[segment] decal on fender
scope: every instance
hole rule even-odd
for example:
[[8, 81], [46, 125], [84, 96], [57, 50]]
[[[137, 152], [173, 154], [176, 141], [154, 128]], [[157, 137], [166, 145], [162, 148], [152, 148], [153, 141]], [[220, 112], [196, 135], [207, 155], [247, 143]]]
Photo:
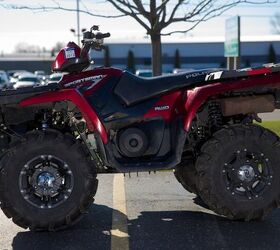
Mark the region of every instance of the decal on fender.
[[71, 87], [71, 86], [79, 84], [90, 81], [93, 81], [93, 83], [89, 88], [89, 89], [91, 88], [104, 78], [106, 76], [100, 75], [96, 76], [93, 76], [80, 79], [67, 83], [63, 86], [67, 87]]
[[202, 76], [208, 73], [206, 72], [194, 72], [186, 75], [186, 79], [193, 78], [200, 76]]
[[157, 111], [161, 111], [168, 110], [170, 108], [169, 105], [165, 105], [167, 106], [158, 106], [154, 108], [156, 112]]
[[216, 80], [221, 78], [223, 71], [219, 71], [217, 72], [213, 72], [206, 75], [205, 80], [206, 81]]

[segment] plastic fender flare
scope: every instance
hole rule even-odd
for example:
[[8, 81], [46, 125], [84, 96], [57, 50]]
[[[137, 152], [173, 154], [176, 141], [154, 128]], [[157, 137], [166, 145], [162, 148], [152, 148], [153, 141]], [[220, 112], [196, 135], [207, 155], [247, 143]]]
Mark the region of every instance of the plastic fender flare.
[[187, 91], [186, 96], [186, 100], [185, 105], [186, 115], [184, 119], [184, 128], [187, 132], [190, 130], [191, 124], [198, 110], [203, 103], [207, 101], [210, 97], [230, 91], [238, 90], [242, 90], [254, 87], [267, 86], [275, 87], [280, 88], [280, 74], [268, 74], [270, 75], [252, 76], [252, 77], [235, 80], [213, 83], [192, 89]]
[[103, 143], [106, 144], [108, 141], [108, 136], [106, 130], [104, 126], [101, 122], [96, 113], [93, 109], [81, 94], [77, 90], [73, 89], [65, 89], [54, 92], [45, 93], [25, 99], [18, 104], [24, 107], [33, 105], [53, 102], [66, 101], [70, 101], [77, 106], [80, 111], [85, 119], [86, 120], [88, 129], [92, 132], [96, 130], [100, 135]]

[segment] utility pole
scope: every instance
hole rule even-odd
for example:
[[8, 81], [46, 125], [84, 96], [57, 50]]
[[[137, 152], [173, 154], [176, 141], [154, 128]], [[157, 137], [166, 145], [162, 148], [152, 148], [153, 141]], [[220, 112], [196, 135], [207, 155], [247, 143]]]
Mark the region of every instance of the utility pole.
[[76, 12], [77, 16], [76, 17], [77, 21], [77, 25], [76, 29], [72, 28], [70, 30], [73, 34], [73, 35], [77, 37], [77, 43], [79, 47], [81, 43], [80, 39], [81, 41], [81, 31], [82, 33], [86, 31], [86, 29], [80, 29], [80, 8], [79, 4], [80, 0], [76, 0]]
[[79, 4], [79, 0], [76, 0], [77, 4], [77, 32], [78, 44], [80, 47], [80, 39], [81, 35], [80, 30], [80, 11]]

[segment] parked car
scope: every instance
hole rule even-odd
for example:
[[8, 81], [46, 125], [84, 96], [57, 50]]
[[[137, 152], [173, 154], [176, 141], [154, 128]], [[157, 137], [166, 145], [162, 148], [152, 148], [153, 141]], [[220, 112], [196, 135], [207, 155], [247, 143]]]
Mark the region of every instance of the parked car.
[[27, 71], [27, 70], [8, 70], [7, 73], [9, 78], [15, 77], [13, 76], [20, 73], [32, 73]]
[[189, 72], [193, 72], [195, 70], [191, 68], [175, 68], [174, 70], [173, 68], [173, 73], [176, 74], [185, 72], [185, 73]]
[[34, 74], [41, 80], [44, 85], [45, 83], [48, 78], [48, 77], [45, 72], [46, 71], [38, 70], [33, 72], [35, 73]]
[[47, 84], [60, 81], [64, 74], [65, 76], [65, 73], [64, 73], [54, 73], [50, 75], [47, 81]]
[[[138, 71], [137, 69], [135, 74], [138, 76], [146, 78], [147, 77], [152, 77], [153, 75], [153, 73], [151, 69], [139, 69]], [[172, 73], [171, 71], [164, 71], [163, 70], [162, 75], [168, 75]]]
[[23, 74], [32, 74], [32, 73], [25, 70], [11, 70], [13, 71], [8, 71], [8, 74], [10, 79], [9, 79], [12, 84], [15, 84], [13, 83], [17, 82], [19, 76]]
[[35, 71], [34, 70], [34, 74], [38, 76], [45, 76], [46, 75], [45, 71], [39, 70]]
[[152, 77], [153, 75], [152, 70], [150, 69], [137, 69], [135, 74], [138, 76], [143, 77]]
[[26, 73], [28, 74], [23, 74], [19, 75], [17, 80], [15, 84], [12, 86], [16, 89], [26, 87], [31, 87], [40, 85], [41, 83], [40, 79], [34, 74], [30, 74]]
[[9, 80], [8, 74], [4, 71], [0, 70], [0, 89], [7, 88], [8, 88], [12, 85], [11, 84]]

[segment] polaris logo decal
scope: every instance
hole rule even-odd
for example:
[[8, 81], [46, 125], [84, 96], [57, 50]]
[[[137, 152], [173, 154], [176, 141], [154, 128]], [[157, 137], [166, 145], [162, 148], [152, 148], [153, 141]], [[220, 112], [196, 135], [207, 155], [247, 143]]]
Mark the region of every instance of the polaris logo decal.
[[97, 76], [93, 76], [80, 79], [67, 83], [63, 86], [68, 87], [70, 87], [75, 85], [85, 83], [83, 82], [93, 81], [93, 84], [89, 87], [91, 88], [104, 78], [104, 76], [103, 75], [99, 75]]
[[216, 80], [221, 78], [223, 71], [217, 71], [219, 72], [214, 72], [206, 75], [205, 80], [206, 81]]
[[156, 111], [160, 111], [169, 110], [170, 106], [169, 108], [169, 105], [164, 105], [166, 106], [158, 106], [153, 109]]
[[193, 78], [200, 76], [202, 76], [208, 73], [206, 72], [194, 72], [196, 73], [191, 73], [186, 75], [186, 79]]

